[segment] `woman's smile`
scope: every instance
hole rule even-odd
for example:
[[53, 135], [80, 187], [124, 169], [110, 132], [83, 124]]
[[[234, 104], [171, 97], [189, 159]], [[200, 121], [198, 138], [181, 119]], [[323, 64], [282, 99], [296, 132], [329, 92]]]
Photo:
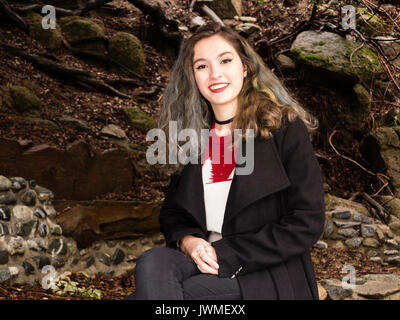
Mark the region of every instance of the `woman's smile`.
[[212, 92], [214, 93], [218, 93], [223, 91], [227, 88], [229, 84], [227, 83], [222, 83], [218, 84], [214, 84], [209, 87]]

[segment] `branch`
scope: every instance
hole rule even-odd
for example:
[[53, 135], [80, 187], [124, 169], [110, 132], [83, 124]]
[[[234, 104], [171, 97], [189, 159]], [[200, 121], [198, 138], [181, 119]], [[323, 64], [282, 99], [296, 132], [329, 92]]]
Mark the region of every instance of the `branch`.
[[15, 25], [26, 32], [30, 31], [28, 26], [22, 18], [15, 12], [13, 10], [5, 0], [0, 0], [0, 11], [4, 13]]

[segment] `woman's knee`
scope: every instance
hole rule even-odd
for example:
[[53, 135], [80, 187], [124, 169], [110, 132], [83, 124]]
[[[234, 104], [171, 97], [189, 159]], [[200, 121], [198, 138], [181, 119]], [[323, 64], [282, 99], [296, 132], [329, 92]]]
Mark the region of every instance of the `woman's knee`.
[[171, 258], [170, 257], [172, 253], [173, 249], [165, 247], [155, 247], [146, 251], [141, 254], [136, 262], [136, 269], [143, 267], [144, 269], [148, 270], [150, 269], [163, 267]]

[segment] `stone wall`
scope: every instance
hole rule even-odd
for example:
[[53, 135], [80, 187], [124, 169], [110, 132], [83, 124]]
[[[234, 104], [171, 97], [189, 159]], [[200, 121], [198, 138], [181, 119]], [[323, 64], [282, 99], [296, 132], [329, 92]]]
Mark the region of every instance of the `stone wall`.
[[9, 179], [0, 175], [0, 283], [24, 283], [33, 284], [41, 281], [43, 277], [42, 270], [47, 265], [53, 266], [57, 274], [82, 271], [89, 276], [94, 275], [117, 276], [129, 274], [133, 271], [137, 257], [144, 251], [159, 245], [164, 245], [164, 240], [161, 234], [156, 234], [151, 237], [120, 241], [114, 240], [97, 241], [91, 247], [79, 250], [73, 238], [64, 236], [61, 226], [56, 223], [57, 212], [52, 205], [53, 193], [49, 190], [40, 186], [33, 180], [28, 181], [21, 177], [13, 177]]

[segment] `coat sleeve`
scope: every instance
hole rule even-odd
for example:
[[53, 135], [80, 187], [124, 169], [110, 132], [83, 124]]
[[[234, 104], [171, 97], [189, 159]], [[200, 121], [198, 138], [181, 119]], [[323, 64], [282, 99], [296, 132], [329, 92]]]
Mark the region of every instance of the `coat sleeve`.
[[166, 240], [166, 246], [172, 248], [178, 248], [177, 241], [188, 235], [192, 235], [206, 239], [206, 236], [196, 222], [184, 209], [177, 205], [174, 199], [174, 194], [179, 182], [179, 175], [173, 174], [171, 176], [171, 180], [166, 193], [165, 199], [161, 208], [159, 216], [160, 231], [164, 236]]
[[227, 277], [236, 274], [242, 275], [267, 268], [285, 261], [310, 249], [319, 238], [323, 231], [325, 217], [324, 194], [321, 169], [315, 155], [305, 124], [298, 118], [288, 124], [283, 139], [282, 160], [291, 185], [282, 192], [287, 192], [286, 211], [279, 219], [264, 226], [255, 233], [245, 233], [228, 236], [212, 243], [217, 255], [219, 266], [219, 277]]

